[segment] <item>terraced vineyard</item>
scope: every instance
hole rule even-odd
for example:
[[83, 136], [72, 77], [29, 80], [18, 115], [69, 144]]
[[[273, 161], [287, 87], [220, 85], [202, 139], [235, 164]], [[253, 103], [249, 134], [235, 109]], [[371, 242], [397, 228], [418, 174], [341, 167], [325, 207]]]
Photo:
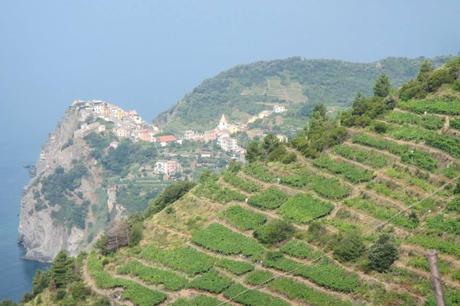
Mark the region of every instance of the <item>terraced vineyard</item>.
[[[120, 291], [120, 302], [129, 305], [225, 305], [434, 305], [427, 261], [424, 256], [427, 249], [434, 248], [439, 251], [440, 265], [447, 305], [460, 305], [460, 202], [458, 186], [460, 142], [451, 131], [458, 128], [459, 101], [437, 101], [432, 104], [425, 101], [408, 101], [378, 120], [391, 127], [379, 136], [370, 128], [350, 128], [348, 140], [327, 150], [315, 159], [306, 158], [298, 152], [295, 164], [269, 163], [253, 163], [236, 172], [227, 171], [221, 177], [206, 180], [165, 210], [145, 221], [144, 238], [139, 247], [122, 249], [112, 256], [103, 256], [92, 252], [87, 259], [88, 282], [108, 296]], [[381, 273], [367, 269], [367, 258], [361, 257], [354, 261], [341, 261], [334, 255], [335, 237], [358, 230], [364, 237], [364, 247], [369, 248], [383, 231], [396, 236], [400, 257], [387, 272]], [[293, 224], [281, 242], [267, 243], [259, 239], [262, 232], [281, 219]], [[454, 123], [452, 128], [446, 122]]]

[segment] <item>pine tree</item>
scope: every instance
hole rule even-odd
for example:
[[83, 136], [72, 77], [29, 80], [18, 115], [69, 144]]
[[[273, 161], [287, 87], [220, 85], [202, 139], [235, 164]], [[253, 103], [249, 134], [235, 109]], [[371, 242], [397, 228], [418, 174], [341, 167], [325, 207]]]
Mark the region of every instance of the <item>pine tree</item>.
[[56, 288], [63, 288], [66, 284], [72, 280], [73, 266], [73, 262], [67, 255], [64, 251], [60, 251], [54, 260], [52, 265], [51, 272], [52, 278], [55, 284]]
[[379, 76], [379, 77], [376, 81], [373, 89], [374, 93], [374, 96], [379, 97], [387, 97], [390, 92], [390, 81], [388, 77], [384, 74], [383, 74]]

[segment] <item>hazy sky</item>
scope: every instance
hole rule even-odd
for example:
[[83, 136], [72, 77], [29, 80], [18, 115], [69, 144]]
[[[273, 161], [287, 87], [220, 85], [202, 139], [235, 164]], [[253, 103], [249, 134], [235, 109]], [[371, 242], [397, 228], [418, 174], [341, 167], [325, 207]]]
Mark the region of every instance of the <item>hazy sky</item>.
[[102, 99], [114, 102], [124, 107], [137, 109], [146, 119], [152, 119], [157, 113], [170, 107], [181, 97], [204, 79], [234, 65], [258, 60], [302, 56], [308, 58], [335, 58], [353, 61], [372, 61], [389, 56], [405, 56], [409, 57], [457, 54], [460, 50], [460, 2], [456, 0], [443, 0], [424, 1], [420, 0], [304, 1], [285, 0], [281, 1], [257, 0], [226, 1], [210, 0], [205, 1], [65, 0], [47, 1], [0, 0], [0, 130], [1, 161], [20, 149], [25, 158], [35, 159], [39, 147], [69, 104], [75, 99]]

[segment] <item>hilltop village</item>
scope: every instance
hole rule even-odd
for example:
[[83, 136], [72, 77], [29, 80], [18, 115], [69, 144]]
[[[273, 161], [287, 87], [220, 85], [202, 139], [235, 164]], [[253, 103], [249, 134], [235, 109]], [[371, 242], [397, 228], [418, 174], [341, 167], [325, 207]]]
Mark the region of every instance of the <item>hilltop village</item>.
[[[115, 105], [99, 100], [92, 100], [88, 101], [76, 100], [71, 106], [79, 111], [82, 123], [74, 133], [74, 137], [83, 138], [93, 132], [102, 133], [109, 128], [119, 140], [129, 139], [135, 142], [141, 141], [154, 144], [158, 151], [174, 145], [174, 150], [165, 151], [164, 158], [155, 162], [152, 173], [163, 176], [167, 179], [183, 171], [185, 166], [179, 161], [179, 157], [191, 157], [177, 152], [183, 151], [178, 147], [195, 144], [203, 148], [198, 153], [198, 161], [190, 164], [193, 169], [201, 166], [210, 167], [212, 159], [218, 159], [222, 157], [215, 149], [219, 149], [233, 159], [244, 161], [245, 151], [235, 136], [238, 132], [249, 132], [248, 125], [259, 119], [263, 119], [273, 114], [278, 114], [286, 112], [286, 108], [281, 105], [274, 105], [272, 110], [265, 110], [252, 117], [246, 123], [234, 124], [229, 122], [223, 113], [218, 124], [214, 129], [200, 133], [193, 130], [186, 130], [183, 135], [165, 134], [156, 126], [143, 120], [134, 109], [126, 111]], [[113, 141], [109, 146], [112, 150], [117, 148], [119, 141]], [[253, 133], [255, 137], [264, 135], [260, 132]], [[41, 159], [46, 159], [46, 150], [41, 155]], [[285, 136], [277, 135], [281, 140], [285, 140]]]

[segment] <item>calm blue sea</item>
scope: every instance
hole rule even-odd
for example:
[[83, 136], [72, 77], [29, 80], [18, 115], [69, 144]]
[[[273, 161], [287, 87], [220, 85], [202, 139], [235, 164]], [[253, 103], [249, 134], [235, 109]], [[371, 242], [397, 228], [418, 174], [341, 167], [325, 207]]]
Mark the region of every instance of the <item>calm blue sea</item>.
[[36, 262], [22, 259], [23, 251], [17, 243], [18, 233], [18, 216], [20, 208], [20, 202], [22, 190], [28, 179], [28, 174], [20, 162], [15, 162], [10, 159], [7, 164], [6, 161], [0, 161], [0, 300], [7, 299], [15, 301], [19, 301], [25, 293], [31, 289], [31, 281], [34, 274], [37, 269], [45, 269], [46, 265]]

